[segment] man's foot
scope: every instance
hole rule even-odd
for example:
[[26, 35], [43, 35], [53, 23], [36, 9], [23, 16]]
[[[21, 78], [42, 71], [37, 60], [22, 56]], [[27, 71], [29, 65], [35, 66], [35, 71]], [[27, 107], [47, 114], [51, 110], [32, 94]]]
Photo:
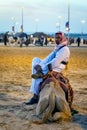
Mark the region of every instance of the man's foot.
[[74, 114], [78, 114], [80, 112], [74, 109], [72, 109], [71, 111], [72, 117]]
[[27, 102], [25, 102], [25, 105], [32, 105], [38, 103], [38, 98], [33, 97]]
[[40, 72], [39, 73], [33, 74], [30, 76], [35, 79], [42, 78], [44, 77], [44, 74]]

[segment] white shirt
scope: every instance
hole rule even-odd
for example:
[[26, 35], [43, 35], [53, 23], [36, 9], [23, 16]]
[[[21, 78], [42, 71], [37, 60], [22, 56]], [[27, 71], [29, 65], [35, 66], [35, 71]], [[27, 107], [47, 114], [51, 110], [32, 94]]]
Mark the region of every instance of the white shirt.
[[65, 46], [58, 51], [57, 52], [55, 58], [54, 57], [50, 63], [52, 64], [53, 71], [60, 72], [61, 72], [65, 69], [65, 65], [61, 63], [63, 61], [68, 62], [70, 56], [70, 52], [68, 47], [66, 46]]
[[57, 50], [55, 50], [48, 55], [41, 63], [40, 65], [41, 65], [43, 71], [44, 69], [44, 73], [47, 69], [49, 63], [50, 65], [51, 63], [53, 71], [60, 72], [61, 72], [65, 69], [65, 65], [61, 63], [63, 61], [68, 62], [70, 55], [70, 51], [68, 47], [69, 46], [65, 46], [59, 50], [55, 51]]

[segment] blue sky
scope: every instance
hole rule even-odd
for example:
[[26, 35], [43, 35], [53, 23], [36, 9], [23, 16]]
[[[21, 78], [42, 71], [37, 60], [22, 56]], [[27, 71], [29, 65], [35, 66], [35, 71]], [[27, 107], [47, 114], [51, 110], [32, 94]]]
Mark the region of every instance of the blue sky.
[[12, 30], [12, 26], [15, 25], [15, 29], [16, 31], [20, 31], [20, 27], [22, 23], [22, 9], [23, 11], [23, 23], [24, 31], [27, 32], [34, 32], [38, 31], [45, 32], [55, 32], [59, 30], [59, 24], [60, 26], [60, 30], [66, 33], [65, 24], [68, 19], [68, 1], [70, 1], [70, 32], [73, 33], [80, 33], [82, 32], [87, 33], [87, 1], [85, 0], [81, 1], [83, 0], [8, 0], [0, 0], [0, 32], [10, 31]]

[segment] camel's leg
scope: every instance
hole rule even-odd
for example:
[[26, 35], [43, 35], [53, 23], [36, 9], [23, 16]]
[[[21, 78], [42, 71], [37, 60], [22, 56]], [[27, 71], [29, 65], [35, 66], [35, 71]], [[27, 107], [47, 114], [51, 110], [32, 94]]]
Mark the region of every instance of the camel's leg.
[[43, 98], [38, 102], [36, 109], [36, 114], [37, 116], [42, 114], [46, 109], [48, 105], [49, 101], [48, 98], [49, 98], [49, 94], [48, 97]]
[[71, 115], [70, 117], [67, 113], [61, 112], [58, 112], [54, 113], [54, 114], [51, 118], [52, 121], [57, 121], [70, 120], [71, 119]]
[[[46, 99], [49, 101], [49, 104], [46, 110], [46, 112], [45, 110], [42, 116], [42, 118], [39, 118], [39, 115], [34, 117], [32, 121], [33, 122], [39, 124], [46, 122], [46, 121], [49, 117], [50, 115], [53, 111], [55, 107], [55, 93], [53, 92], [51, 92], [49, 98], [50, 99]], [[45, 101], [46, 101], [46, 100], [45, 99]], [[43, 103], [42, 102], [42, 104], [43, 104]], [[39, 105], [40, 105], [40, 104], [39, 103]]]
[[71, 118], [71, 112], [68, 104], [65, 99], [64, 99], [61, 98], [57, 100], [56, 98], [56, 105], [58, 112], [54, 113], [53, 117], [52, 118], [53, 121], [66, 120], [72, 119]]
[[43, 114], [43, 119], [42, 117], [43, 122], [47, 122], [45, 121], [49, 118], [53, 111], [55, 107], [55, 93], [52, 91], [49, 97], [49, 105], [46, 110]]
[[38, 103], [36, 109], [36, 114], [31, 117], [31, 121], [34, 123], [41, 124], [42, 122], [42, 117], [43, 113], [46, 109], [48, 106], [48, 104], [49, 98], [47, 97], [43, 98], [41, 98]]
[[58, 101], [56, 97], [56, 105], [59, 110], [59, 111], [64, 112], [69, 114], [67, 115], [71, 115], [71, 113], [69, 105], [65, 98], [61, 97], [59, 98], [58, 96], [59, 100]]

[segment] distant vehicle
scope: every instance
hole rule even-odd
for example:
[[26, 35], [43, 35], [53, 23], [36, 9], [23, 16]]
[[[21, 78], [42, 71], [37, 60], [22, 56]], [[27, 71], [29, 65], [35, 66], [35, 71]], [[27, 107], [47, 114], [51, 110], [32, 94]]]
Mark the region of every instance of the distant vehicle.
[[24, 38], [25, 36], [27, 39], [28, 35], [26, 33], [22, 32], [19, 32], [15, 34], [14, 33], [14, 37]]
[[20, 43], [20, 46], [21, 48], [24, 43], [27, 47], [30, 43], [28, 37], [28, 35], [27, 34], [23, 32], [18, 32], [20, 33], [16, 33], [13, 37], [16, 41], [19, 45]]
[[22, 47], [24, 43], [27, 47], [30, 43], [30, 42], [28, 38], [28, 35], [26, 33], [22, 32], [17, 32], [19, 33], [16, 33], [12, 35], [8, 36], [10, 37], [8, 38], [10, 43], [14, 43], [15, 42], [19, 44], [21, 48]]

